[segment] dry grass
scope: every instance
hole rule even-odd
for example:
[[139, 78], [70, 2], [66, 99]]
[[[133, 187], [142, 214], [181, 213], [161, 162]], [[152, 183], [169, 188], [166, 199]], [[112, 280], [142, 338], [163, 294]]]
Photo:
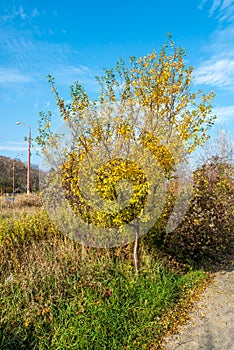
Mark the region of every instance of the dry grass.
[[34, 214], [36, 210], [40, 209], [42, 206], [42, 200], [40, 195], [38, 194], [32, 193], [28, 195], [26, 194], [17, 194], [14, 198], [9, 196], [0, 196], [0, 211], [2, 219], [7, 218], [19, 218], [23, 212], [24, 213]]
[[[79, 244], [60, 234], [55, 229], [44, 210], [39, 210], [35, 215], [23, 214], [20, 219], [0, 220], [0, 349], [4, 350], [25, 349], [50, 349], [54, 350], [65, 349], [111, 349], [115, 350], [124, 349], [161, 349], [162, 339], [178, 320], [175, 314], [179, 304], [188, 299], [188, 291], [194, 291], [206, 278], [206, 274], [201, 271], [183, 271], [179, 268], [173, 272], [155, 257], [150, 263], [145, 263], [143, 258], [139, 275], [135, 274], [132, 260], [126, 259], [123, 255], [117, 256], [111, 252], [85, 248], [86, 254], [82, 254], [82, 248]], [[169, 319], [164, 317], [170, 315]]]

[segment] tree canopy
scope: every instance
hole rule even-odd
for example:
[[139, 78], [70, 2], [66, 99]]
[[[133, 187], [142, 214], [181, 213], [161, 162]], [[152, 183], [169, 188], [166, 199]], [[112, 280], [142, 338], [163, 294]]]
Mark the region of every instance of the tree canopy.
[[95, 100], [90, 99], [82, 85], [77, 81], [70, 88], [71, 101], [68, 103], [60, 96], [53, 77], [48, 78], [64, 123], [70, 136], [66, 138], [51, 130], [52, 113], [41, 113], [38, 142], [48, 163], [56, 165], [60, 185], [54, 188], [65, 193], [65, 197], [69, 204], [86, 225], [88, 232], [81, 240], [91, 245], [114, 245], [122, 244], [135, 239], [136, 235], [141, 235], [147, 232], [163, 210], [167, 195], [167, 186], [169, 180], [178, 177], [178, 169], [181, 163], [185, 163], [187, 155], [191, 153], [208, 139], [208, 130], [214, 123], [215, 118], [212, 114], [212, 100], [215, 92], [193, 91], [193, 66], [186, 66], [185, 59], [186, 54], [184, 49], [176, 46], [169, 35], [167, 40], [158, 53], [155, 49], [149, 54], [139, 58], [131, 57], [128, 63], [120, 59], [114, 68], [104, 70], [103, 76], [97, 78], [99, 89], [99, 97]]

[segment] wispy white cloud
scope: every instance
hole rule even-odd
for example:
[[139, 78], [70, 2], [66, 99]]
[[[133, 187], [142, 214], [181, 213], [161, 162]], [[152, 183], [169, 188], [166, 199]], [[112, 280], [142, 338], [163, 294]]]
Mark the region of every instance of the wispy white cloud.
[[68, 64], [74, 53], [70, 47], [65, 43], [58, 43], [48, 42], [41, 40], [36, 39], [32, 39], [28, 33], [21, 34], [16, 32], [15, 29], [11, 31], [5, 31], [0, 32], [0, 57], [4, 57], [4, 60], [17, 67], [20, 69], [26, 69], [31, 68], [31, 70], [37, 71], [52, 66], [59, 64], [64, 65]]
[[213, 0], [212, 6], [211, 7], [209, 11], [209, 15], [211, 16], [214, 15], [215, 11], [219, 8], [222, 2], [222, 0]]
[[214, 0], [210, 1], [206, 0], [202, 0], [198, 7], [201, 11], [209, 2], [209, 17], [215, 17], [219, 22], [223, 22], [227, 21], [228, 22], [232, 22], [234, 19], [234, 0]]
[[4, 13], [1, 17], [0, 15], [0, 20], [5, 23], [11, 23], [16, 19], [18, 19], [22, 21], [26, 21], [31, 22], [34, 18], [39, 16], [39, 12], [37, 8], [34, 8], [30, 11], [32, 12], [26, 12], [22, 5], [18, 5], [20, 6], [8, 6], [8, 7], [4, 9]]
[[55, 78], [57, 77], [60, 82], [68, 86], [72, 84], [76, 81], [78, 81], [85, 86], [89, 87], [91, 89], [97, 89], [97, 84], [95, 79], [95, 75], [98, 73], [92, 70], [87, 66], [81, 65], [74, 66], [72, 65], [68, 65], [67, 66], [63, 66], [60, 70], [54, 73]]
[[217, 107], [213, 108], [213, 112], [217, 117], [217, 123], [222, 124], [225, 122], [234, 121], [234, 105], [230, 105], [228, 106], [215, 106]]
[[11, 69], [5, 68], [7, 69], [0, 68], [0, 84], [7, 84], [12, 83], [16, 84], [27, 83], [32, 82], [34, 79], [30, 75], [24, 74], [17, 70]]
[[214, 56], [209, 60], [202, 63], [198, 69], [194, 71], [195, 79], [195, 83], [201, 85], [203, 84], [208, 85], [222, 89], [226, 89], [229, 90], [234, 91], [234, 56], [225, 58], [218, 56]]
[[27, 144], [24, 142], [17, 142], [11, 141], [13, 142], [8, 142], [0, 144], [0, 151], [19, 152], [27, 151]]
[[204, 50], [213, 55], [224, 57], [234, 57], [234, 40], [233, 42], [234, 34], [234, 24], [232, 24], [225, 27], [227, 28], [215, 30], [210, 37], [208, 45], [204, 49]]
[[220, 8], [217, 14], [216, 18], [217, 18], [219, 22], [223, 22], [225, 21], [229, 22], [233, 22], [234, 18], [234, 1], [232, 0], [224, 0], [221, 7]]
[[[5, 67], [13, 67], [17, 70], [8, 74], [3, 74], [0, 78], [0, 83], [7, 81], [11, 82], [15, 80], [24, 82], [31, 81], [31, 77], [41, 83], [46, 81], [46, 75], [49, 74], [53, 75], [60, 80], [62, 84], [68, 85], [78, 80], [85, 85], [93, 86], [95, 82], [94, 76], [97, 74], [92, 73], [87, 67], [74, 64], [75, 60], [74, 57], [79, 57], [76, 49], [65, 42], [53, 42], [52, 38], [48, 38], [48, 33], [50, 37], [55, 29], [49, 27], [43, 28], [37, 24], [33, 24], [33, 33], [31, 26], [17, 25], [10, 26], [2, 25], [0, 20], [0, 61], [4, 61]], [[20, 19], [25, 21], [31, 17], [44, 16], [43, 11], [40, 9], [40, 15], [36, 8], [29, 10], [27, 6], [26, 10], [21, 6], [17, 0], [17, 5], [7, 9], [5, 20], [13, 21], [20, 16]], [[18, 72], [26, 72], [25, 78]], [[55, 10], [53, 16], [59, 15]], [[43, 39], [46, 31], [46, 40]], [[13, 0], [13, 5], [16, 3]], [[12, 6], [12, 0], [10, 2]], [[35, 31], [37, 35], [35, 36]]]
[[9, 9], [9, 8], [4, 10], [5, 14], [0, 17], [1, 19], [1, 21], [6, 22], [12, 21], [14, 19], [18, 17], [22, 20], [25, 20], [27, 16], [22, 6], [19, 6], [17, 9], [14, 5], [13, 8]]
[[202, 84], [209, 85], [214, 88], [223, 89], [228, 90], [234, 92], [234, 44], [233, 40], [234, 34], [234, 25], [230, 24], [224, 29], [219, 29], [214, 31], [210, 37], [207, 46], [203, 48], [204, 54], [210, 58], [204, 60], [200, 62], [197, 68], [194, 73], [196, 84]]
[[198, 9], [201, 10], [202, 10], [205, 4], [208, 0], [202, 0], [200, 4], [198, 5]]

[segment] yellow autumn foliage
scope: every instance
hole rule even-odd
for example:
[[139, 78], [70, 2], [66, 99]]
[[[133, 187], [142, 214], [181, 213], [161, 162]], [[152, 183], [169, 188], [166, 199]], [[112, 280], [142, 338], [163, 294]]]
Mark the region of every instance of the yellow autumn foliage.
[[[154, 212], [144, 212], [144, 206], [148, 197], [157, 192], [158, 184], [163, 176], [167, 181], [175, 175], [177, 166], [180, 162], [185, 161], [186, 154], [191, 153], [208, 138], [208, 130], [213, 124], [215, 118], [212, 114], [211, 102], [214, 96], [213, 90], [207, 94], [200, 91], [191, 92], [191, 88], [193, 67], [185, 65], [185, 49], [175, 47], [174, 42], [169, 38], [158, 53], [155, 50], [149, 54], [138, 59], [131, 57], [130, 64], [126, 64], [123, 60], [119, 60], [114, 68], [104, 70], [104, 75], [97, 78], [100, 89], [98, 100], [92, 101], [81, 85], [77, 82], [71, 88], [71, 96], [72, 102], [67, 105], [59, 95], [53, 77], [48, 78], [64, 121], [68, 126], [73, 136], [73, 148], [63, 150], [61, 161], [59, 165], [62, 172], [62, 181], [66, 197], [73, 208], [82, 217], [85, 222], [92, 223], [100, 227], [119, 227], [127, 222], [131, 222], [138, 217], [143, 220]], [[81, 189], [80, 177], [88, 163], [93, 169], [92, 178], [96, 188], [87, 188], [91, 192], [96, 190], [98, 197], [92, 196], [92, 200], [88, 201]], [[126, 189], [123, 185], [121, 192], [115, 191], [121, 181], [126, 181], [130, 183], [131, 195], [127, 203], [123, 202], [118, 208], [117, 203], [112, 211], [105, 208], [104, 202], [112, 201], [116, 202]], [[41, 134], [37, 142], [44, 147], [45, 153], [51, 134], [41, 126]], [[138, 163], [134, 163], [134, 155], [127, 160], [127, 156], [131, 149], [141, 150], [136, 155]], [[103, 165], [99, 153], [100, 150], [107, 155]], [[45, 114], [41, 120], [50, 126], [51, 122]], [[150, 184], [146, 175], [150, 172], [154, 173]], [[85, 158], [87, 162], [83, 166]], [[102, 204], [101, 209], [97, 206]]]

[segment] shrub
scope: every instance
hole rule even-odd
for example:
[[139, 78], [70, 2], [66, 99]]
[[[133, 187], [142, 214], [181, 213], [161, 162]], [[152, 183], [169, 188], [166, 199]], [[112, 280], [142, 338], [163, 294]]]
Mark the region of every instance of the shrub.
[[59, 235], [58, 231], [57, 231], [44, 210], [41, 210], [34, 214], [35, 215], [31, 215], [24, 213], [19, 219], [11, 220], [0, 220], [0, 275], [8, 268], [16, 269], [20, 261], [23, 257], [22, 253], [26, 246], [31, 246], [34, 242], [38, 242], [52, 238]]
[[215, 259], [219, 260], [223, 255], [232, 251], [234, 239], [234, 193], [233, 168], [230, 164], [221, 162], [218, 156], [213, 158], [197, 170], [194, 175], [194, 185], [193, 198], [189, 210], [180, 225], [171, 233], [164, 236], [164, 248], [177, 256], [198, 261], [203, 258], [208, 259]]

